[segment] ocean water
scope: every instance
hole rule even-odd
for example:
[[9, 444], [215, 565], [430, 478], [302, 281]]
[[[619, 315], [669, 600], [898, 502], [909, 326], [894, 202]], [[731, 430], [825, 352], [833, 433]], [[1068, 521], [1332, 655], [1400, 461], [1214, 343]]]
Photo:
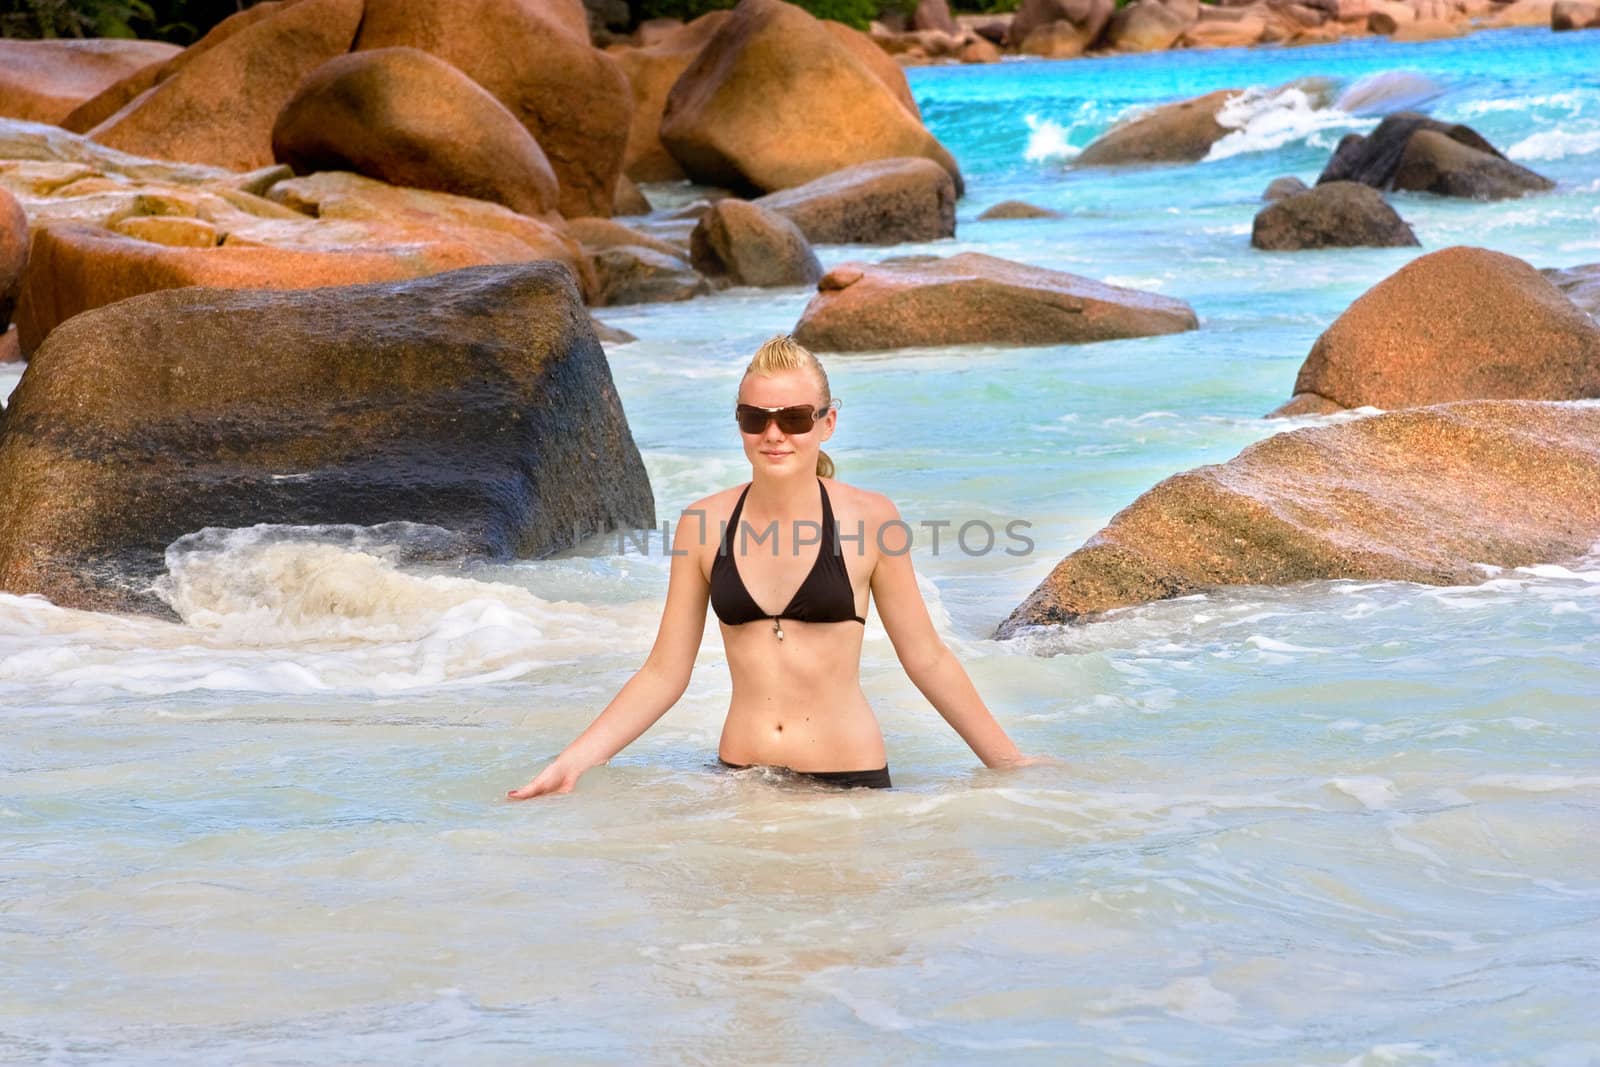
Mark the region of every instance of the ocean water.
[[[920, 546], [914, 558], [938, 625], [1018, 743], [1066, 762], [1005, 775], [985, 771], [904, 678], [876, 616], [868, 624], [862, 682], [884, 725], [897, 789], [833, 795], [713, 767], [728, 682], [714, 622], [687, 695], [653, 731], [565, 798], [513, 806], [500, 801], [584, 726], [641, 661], [653, 637], [668, 570], [662, 553], [601, 536], [556, 560], [427, 568], [396, 565], [391, 539], [354, 530], [216, 530], [173, 546], [163, 587], [182, 624], [72, 612], [31, 597], [0, 596], [0, 1060], [35, 1063], [742, 1062], [1443, 1065], [1600, 1063], [1600, 868], [1592, 841], [1600, 821], [1600, 557], [1495, 573], [1462, 588], [1347, 582], [1217, 592], [1121, 612], [1094, 624], [998, 644], [993, 628], [1063, 556], [1153, 483], [1286, 428], [1259, 417], [1284, 400], [1311, 341], [1351, 300], [1419, 250], [1259, 254], [1247, 244], [1261, 189], [1283, 173], [1312, 180], [1338, 137], [1378, 119], [1319, 104], [1377, 75], [1561, 183], [1554, 193], [1491, 205], [1395, 196], [1426, 250], [1472, 242], [1555, 267], [1600, 261], [1600, 34], [1505, 31], [1414, 46], [1367, 40], [1331, 46], [911, 70], [928, 124], [961, 160], [968, 182], [957, 239], [909, 249], [821, 248], [825, 264], [916, 251], [980, 250], [1185, 298], [1203, 322], [1193, 334], [1077, 347], [915, 350], [829, 359], [842, 416], [832, 449], [843, 479], [889, 493], [910, 522], [1025, 521], [1032, 552]], [[609, 355], [662, 515], [748, 475], [727, 410], [748, 351], [798, 318], [806, 293], [734, 291], [685, 304], [608, 309], [600, 317], [639, 336]], [[1210, 159], [1191, 166], [1072, 171], [1070, 157], [1122, 115], [1150, 103], [1227, 87], [1261, 87]], [[976, 222], [983, 207], [1014, 196], [1061, 210], [1060, 220]]]

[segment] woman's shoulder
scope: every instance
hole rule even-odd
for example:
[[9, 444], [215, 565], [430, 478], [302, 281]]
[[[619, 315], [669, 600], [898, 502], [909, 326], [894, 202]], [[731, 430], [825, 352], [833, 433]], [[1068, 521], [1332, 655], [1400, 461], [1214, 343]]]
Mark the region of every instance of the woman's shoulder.
[[887, 522], [898, 518], [898, 510], [892, 500], [884, 494], [845, 483], [832, 478], [823, 478], [822, 481], [836, 512], [845, 512], [869, 522]]
[[705, 515], [713, 519], [726, 518], [750, 483], [744, 482], [708, 495], [688, 504], [684, 509], [685, 516]]

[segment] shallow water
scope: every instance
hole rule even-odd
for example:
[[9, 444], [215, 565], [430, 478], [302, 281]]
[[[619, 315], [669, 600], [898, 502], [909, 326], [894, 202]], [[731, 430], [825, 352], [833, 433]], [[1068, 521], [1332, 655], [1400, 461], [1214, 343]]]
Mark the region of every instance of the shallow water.
[[[1189, 167], [1093, 173], [1064, 170], [1064, 159], [1131, 106], [1221, 88], [1410, 69], [1440, 82], [1434, 114], [1467, 122], [1562, 186], [1550, 195], [1488, 206], [1396, 197], [1427, 249], [1470, 240], [1554, 267], [1600, 260], [1600, 35], [1510, 31], [1412, 47], [1382, 43], [911, 71], [918, 102], [968, 174], [959, 238], [928, 250], [975, 249], [1159, 290], [1196, 305], [1199, 333], [1075, 348], [934, 350], [832, 359], [841, 477], [891, 494], [909, 521], [1025, 521], [1036, 548], [1023, 556], [922, 544], [916, 558], [937, 622], [1019, 744], [1069, 761], [1005, 776], [982, 770], [904, 678], [876, 616], [867, 627], [863, 683], [885, 727], [896, 790], [835, 795], [712, 766], [728, 684], [713, 623], [688, 695], [652, 732], [564, 800], [512, 806], [498, 801], [587, 723], [649, 649], [665, 583], [666, 558], [601, 537], [559, 560], [450, 568], [400, 567], [383, 537], [254, 529], [177, 545], [166, 586], [184, 625], [66, 611], [34, 598], [0, 598], [0, 1059], [62, 1063], [121, 1062], [966, 1062], [988, 1055], [1044, 1064], [1582, 1064], [1600, 1061], [1600, 875], [1590, 842], [1600, 810], [1600, 558], [1492, 574], [1470, 588], [1344, 582], [1230, 591], [1124, 611], [1099, 624], [996, 644], [992, 629], [1058, 560], [1152, 483], [1283, 429], [1258, 417], [1284, 399], [1310, 342], [1356, 295], [1418, 253], [1414, 249], [1266, 255], [1247, 248], [1259, 190], [1281, 173], [1312, 179], [1337, 137], [1376, 119], [1266, 105], [1222, 157]], [[796, 320], [806, 294], [733, 292], [688, 304], [607, 310], [602, 317], [642, 338], [610, 356], [663, 516], [747, 474], [726, 412], [745, 353]], [[1058, 221], [974, 222], [983, 207], [1014, 195], [1066, 211]], [[825, 263], [907, 251], [823, 248]]]

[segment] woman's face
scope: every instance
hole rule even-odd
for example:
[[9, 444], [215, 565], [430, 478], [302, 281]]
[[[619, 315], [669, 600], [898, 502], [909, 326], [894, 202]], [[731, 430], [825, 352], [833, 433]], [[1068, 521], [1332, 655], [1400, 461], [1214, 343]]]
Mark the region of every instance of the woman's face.
[[[786, 475], [802, 472], [809, 475], [815, 471], [817, 456], [823, 442], [832, 436], [837, 417], [836, 412], [830, 409], [825, 416], [814, 423], [810, 431], [798, 434], [785, 434], [774, 419], [769, 419], [763, 431], [756, 434], [740, 432], [745, 452], [754, 470]], [[821, 388], [815, 377], [801, 369], [769, 375], [750, 374], [743, 379], [737, 402], [765, 408], [808, 406], [814, 410], [822, 406]]]

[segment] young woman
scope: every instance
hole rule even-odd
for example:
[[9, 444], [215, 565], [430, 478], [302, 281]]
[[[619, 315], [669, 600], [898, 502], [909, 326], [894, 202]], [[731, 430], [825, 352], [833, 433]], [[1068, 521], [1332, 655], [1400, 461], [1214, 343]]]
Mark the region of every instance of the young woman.
[[833, 480], [833, 463], [820, 448], [836, 429], [837, 413], [824, 372], [814, 355], [785, 335], [761, 345], [740, 384], [736, 417], [753, 474], [750, 482], [701, 499], [686, 509], [677, 526], [665, 608], [649, 657], [589, 727], [526, 786], [507, 793], [513, 800], [571, 791], [586, 770], [609, 760], [657, 721], [685, 692], [702, 635], [708, 601], [720, 620], [732, 682], [732, 697], [718, 752], [724, 765], [783, 767], [801, 777], [842, 786], [890, 786], [882, 733], [859, 685], [859, 667], [869, 592], [908, 677], [989, 768], [1029, 764], [988, 711], [966, 673], [937, 634], [918, 589], [909, 553], [909, 530], [887, 497]]

